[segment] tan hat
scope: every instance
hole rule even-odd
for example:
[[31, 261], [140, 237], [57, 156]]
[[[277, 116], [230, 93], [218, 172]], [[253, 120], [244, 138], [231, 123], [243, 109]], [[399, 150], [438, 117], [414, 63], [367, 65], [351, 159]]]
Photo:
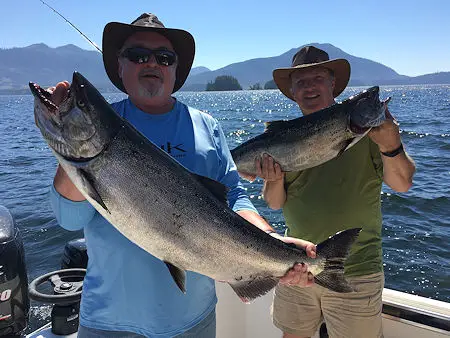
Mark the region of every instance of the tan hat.
[[333, 93], [334, 97], [336, 97], [344, 90], [348, 83], [350, 78], [350, 63], [345, 59], [336, 59], [330, 60], [328, 53], [313, 46], [306, 46], [301, 49], [294, 55], [291, 68], [281, 68], [273, 70], [273, 77], [276, 84], [282, 93], [290, 99], [295, 101], [291, 91], [291, 75], [294, 71], [311, 67], [323, 67], [333, 71], [335, 79], [335, 87]]
[[118, 73], [118, 53], [129, 36], [136, 32], [148, 31], [160, 34], [167, 38], [171, 43], [177, 56], [178, 63], [176, 71], [176, 78], [173, 90], [174, 93], [181, 88], [189, 74], [194, 59], [195, 51], [195, 44], [194, 39], [190, 33], [184, 30], [167, 28], [159, 20], [156, 15], [149, 13], [144, 13], [130, 24], [126, 24], [117, 22], [111, 22], [106, 25], [103, 32], [102, 46], [104, 65], [107, 74], [113, 84], [120, 90], [126, 93], [126, 90]]

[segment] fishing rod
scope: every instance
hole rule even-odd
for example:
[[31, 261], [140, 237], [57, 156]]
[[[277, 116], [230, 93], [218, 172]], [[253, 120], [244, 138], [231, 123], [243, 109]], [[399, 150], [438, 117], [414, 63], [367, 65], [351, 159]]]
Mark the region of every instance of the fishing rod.
[[44, 1], [43, 0], [39, 0], [39, 1], [61, 17], [70, 25], [77, 31], [93, 46], [101, 53], [102, 53], [102, 50], [92, 41], [82, 32], [73, 24], [65, 17], [55, 9]]

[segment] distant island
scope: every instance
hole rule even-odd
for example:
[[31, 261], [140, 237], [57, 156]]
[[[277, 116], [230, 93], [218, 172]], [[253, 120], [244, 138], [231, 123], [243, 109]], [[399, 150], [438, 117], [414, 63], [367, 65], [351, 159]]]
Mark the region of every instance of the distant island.
[[[71, 80], [73, 71], [79, 71], [91, 81], [101, 92], [119, 92], [109, 80], [104, 70], [101, 54], [95, 51], [84, 50], [74, 45], [67, 45], [55, 48], [51, 48], [44, 44], [35, 44], [27, 47], [4, 49], [0, 49], [0, 94], [29, 94], [28, 82], [32, 81], [44, 86], [51, 86], [62, 80]], [[278, 56], [258, 58], [232, 64], [216, 70], [211, 70], [205, 67], [194, 67], [180, 91], [206, 91], [208, 84], [214, 84], [219, 76], [229, 76], [235, 78], [241, 89], [267, 89], [276, 88], [272, 78], [272, 72], [274, 68], [286, 67], [290, 64], [292, 57], [302, 46], [291, 49]], [[310, 44], [327, 51], [331, 58], [346, 58], [351, 64], [352, 71], [349, 86], [397, 85], [450, 84], [450, 72], [440, 72], [412, 77], [399, 74], [394, 70], [383, 64], [370, 60], [351, 55], [330, 44], [311, 43]]]
[[209, 82], [206, 87], [206, 91], [225, 91], [242, 90], [242, 88], [238, 81], [235, 77], [231, 76], [223, 75], [225, 76], [219, 76], [215, 78], [214, 82]]
[[268, 90], [266, 89], [276, 89], [278, 88], [274, 80], [273, 79], [265, 83], [264, 88], [264, 89]]

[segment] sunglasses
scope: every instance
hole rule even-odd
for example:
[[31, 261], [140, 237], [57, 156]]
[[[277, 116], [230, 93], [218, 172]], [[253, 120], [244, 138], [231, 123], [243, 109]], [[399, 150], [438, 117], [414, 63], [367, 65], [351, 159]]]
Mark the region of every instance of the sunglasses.
[[132, 47], [124, 50], [119, 56], [126, 58], [132, 62], [138, 64], [147, 63], [152, 55], [155, 57], [156, 62], [160, 65], [165, 66], [169, 66], [173, 65], [176, 61], [177, 57], [176, 53], [168, 50], [154, 50], [146, 48], [140, 47]]

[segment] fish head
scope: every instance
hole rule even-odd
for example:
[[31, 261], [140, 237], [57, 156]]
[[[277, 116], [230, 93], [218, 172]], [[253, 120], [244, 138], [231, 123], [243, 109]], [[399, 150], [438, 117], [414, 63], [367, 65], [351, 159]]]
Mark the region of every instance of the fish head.
[[82, 161], [90, 159], [101, 153], [117, 133], [120, 126], [120, 118], [93, 85], [79, 73], [74, 72], [72, 82], [65, 99], [58, 105], [53, 102], [50, 93], [31, 81], [29, 86], [35, 98], [34, 107], [35, 122], [51, 149], [66, 160], [77, 161]]
[[379, 86], [374, 86], [356, 95], [351, 97], [341, 103], [348, 104], [350, 125], [350, 130], [354, 133], [359, 134], [363, 134], [373, 127], [376, 127], [382, 124], [386, 118], [386, 104], [379, 99]]

